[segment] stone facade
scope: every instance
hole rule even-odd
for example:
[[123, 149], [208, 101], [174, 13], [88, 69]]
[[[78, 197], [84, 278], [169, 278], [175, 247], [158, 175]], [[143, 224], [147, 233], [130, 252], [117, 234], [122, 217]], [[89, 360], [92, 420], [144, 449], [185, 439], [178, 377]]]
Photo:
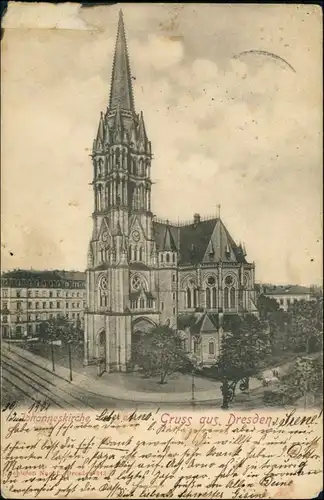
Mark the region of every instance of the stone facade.
[[[245, 248], [235, 243], [219, 216], [205, 219], [196, 214], [193, 221], [175, 224], [157, 219], [151, 211], [151, 170], [152, 150], [146, 132], [143, 114], [135, 112], [129, 60], [122, 14], [120, 14], [114, 58], [109, 106], [100, 118], [97, 136], [93, 146], [93, 184], [94, 196], [93, 231], [88, 252], [88, 267], [86, 273], [87, 288], [85, 318], [85, 363], [92, 363], [100, 358], [103, 370], [128, 371], [132, 345], [138, 333], [163, 322], [184, 331], [183, 337], [190, 352], [193, 348], [210, 362], [216, 358], [219, 348], [221, 326], [217, 320], [206, 320], [195, 341], [185, 319], [194, 317], [197, 324], [203, 314], [229, 314], [254, 311], [254, 264], [247, 263]], [[179, 317], [184, 325], [179, 327]]]

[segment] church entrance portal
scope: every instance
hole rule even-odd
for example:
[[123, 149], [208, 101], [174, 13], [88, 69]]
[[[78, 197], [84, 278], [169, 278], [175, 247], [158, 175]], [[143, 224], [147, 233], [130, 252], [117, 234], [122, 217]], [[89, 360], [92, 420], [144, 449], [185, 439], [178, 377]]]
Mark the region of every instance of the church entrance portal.
[[142, 317], [137, 319], [133, 322], [132, 329], [132, 351], [135, 351], [138, 343], [145, 334], [146, 333], [156, 326], [156, 325], [152, 320], [145, 318]]

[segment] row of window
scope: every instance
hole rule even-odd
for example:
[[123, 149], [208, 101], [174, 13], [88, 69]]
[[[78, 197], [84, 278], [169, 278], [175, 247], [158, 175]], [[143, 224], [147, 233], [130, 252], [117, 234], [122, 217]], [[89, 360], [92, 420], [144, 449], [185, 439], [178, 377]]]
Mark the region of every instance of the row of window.
[[166, 262], [167, 263], [176, 263], [176, 253], [169, 253], [163, 254], [165, 253], [160, 253], [160, 262], [162, 263]]
[[[208, 343], [208, 354], [212, 356], [213, 356], [216, 354], [215, 345], [215, 341], [211, 339]], [[199, 350], [199, 345], [198, 343], [194, 341], [193, 344], [193, 349], [195, 354], [197, 354]]]
[[[65, 297], [67, 298], [72, 297], [80, 298], [85, 297], [85, 292], [68, 292], [70, 291], [63, 292], [59, 290], [54, 291], [42, 290], [44, 291], [36, 290], [28, 290], [27, 292], [27, 296], [30, 297], [47, 297], [51, 298], [58, 297]], [[18, 298], [23, 298], [22, 294], [22, 290], [17, 289], [16, 291], [15, 289], [16, 294], [14, 295]], [[2, 289], [2, 296], [4, 297], [8, 297], [8, 289]]]
[[[233, 287], [225, 287], [223, 292], [224, 308], [227, 309], [233, 309], [237, 307], [236, 293], [236, 289]], [[186, 291], [185, 304], [185, 308], [189, 309], [199, 307], [198, 294], [198, 289], [194, 288], [188, 287]], [[207, 309], [213, 309], [217, 308], [217, 291], [216, 287], [208, 287], [205, 291], [205, 303]], [[243, 292], [241, 289], [239, 292], [239, 301], [243, 301]]]
[[130, 308], [133, 309], [150, 309], [154, 308], [154, 301], [153, 299], [149, 299], [145, 300], [144, 298], [139, 298], [141, 299], [133, 300], [130, 303]]
[[298, 299], [292, 299], [289, 298], [285, 299], [280, 299], [279, 301], [280, 305], [284, 305], [286, 303], [288, 306], [293, 303], [297, 303], [298, 301]]
[[[47, 314], [29, 314], [28, 317], [28, 321], [44, 321], [48, 319], [59, 318], [63, 316], [61, 313], [55, 313], [57, 314], [50, 313], [47, 318]], [[66, 313], [65, 316], [67, 319], [70, 318], [80, 318], [80, 312], [76, 313], [72, 312], [74, 313]], [[22, 316], [16, 315], [18, 316], [12, 316], [11, 318], [12, 322], [14, 322], [19, 323], [23, 321], [21, 317]], [[2, 316], [2, 323], [8, 323], [8, 316], [3, 315], [5, 316]]]
[[130, 170], [131, 174], [141, 176], [147, 177], [148, 174], [149, 160], [139, 159], [130, 156], [123, 150], [119, 151], [117, 147], [104, 158], [106, 159], [100, 158], [94, 162], [96, 177], [102, 177], [108, 173], [113, 170], [114, 166], [118, 169], [123, 165], [127, 167], [127, 163], [131, 164], [130, 165]]
[[[57, 301], [55, 305], [55, 302], [42, 302], [42, 308], [45, 309], [49, 308], [52, 309], [60, 309], [64, 307], [64, 302]], [[82, 307], [82, 303], [78, 302], [74, 303], [67, 302], [66, 301], [65, 306], [66, 309], [70, 308], [75, 309], [73, 308], [79, 309]], [[28, 302], [28, 309], [40, 309], [40, 302]], [[22, 304], [23, 306], [23, 302], [17, 302], [16, 304], [16, 308], [18, 311], [23, 309]], [[2, 303], [2, 308], [6, 310], [8, 309], [8, 305], [7, 301]], [[83, 302], [83, 307], [85, 307], [85, 302]]]
[[[215, 356], [216, 352], [216, 345], [215, 340], [211, 339], [210, 339], [208, 343], [208, 355], [213, 356]], [[199, 352], [199, 344], [194, 338], [192, 341], [192, 351], [196, 354], [200, 353]], [[182, 339], [182, 346], [186, 353], [187, 352], [189, 351], [189, 341], [188, 339], [184, 339], [183, 341]]]

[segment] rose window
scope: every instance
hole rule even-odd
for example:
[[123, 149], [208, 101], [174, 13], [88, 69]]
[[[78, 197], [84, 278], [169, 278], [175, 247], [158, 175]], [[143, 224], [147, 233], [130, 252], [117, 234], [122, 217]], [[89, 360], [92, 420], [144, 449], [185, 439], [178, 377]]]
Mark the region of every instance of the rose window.
[[234, 280], [232, 276], [227, 276], [225, 279], [225, 283], [227, 286], [231, 286], [233, 284]]
[[215, 285], [216, 281], [214, 276], [210, 276], [207, 278], [207, 282], [208, 286], [212, 286], [211, 287]]
[[108, 289], [108, 281], [106, 277], [104, 277], [101, 279], [101, 283], [100, 285], [101, 289], [106, 290]]
[[132, 280], [132, 288], [136, 290], [139, 290], [140, 289], [142, 285], [142, 281], [139, 276], [134, 276]]

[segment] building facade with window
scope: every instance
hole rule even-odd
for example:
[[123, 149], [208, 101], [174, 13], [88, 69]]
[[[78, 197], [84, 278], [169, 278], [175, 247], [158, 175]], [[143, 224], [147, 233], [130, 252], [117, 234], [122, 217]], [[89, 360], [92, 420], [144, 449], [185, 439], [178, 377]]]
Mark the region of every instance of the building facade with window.
[[83, 316], [85, 305], [85, 273], [73, 271], [49, 271], [15, 270], [1, 274], [1, 330], [2, 338], [19, 338], [37, 333], [41, 322], [60, 317], [64, 317], [73, 322], [80, 321], [83, 326]]
[[281, 309], [287, 311], [290, 305], [297, 302], [302, 300], [307, 301], [313, 300], [315, 297], [314, 289], [310, 287], [306, 287], [298, 285], [262, 285], [261, 290], [262, 294], [268, 297], [276, 300], [279, 305]]
[[[175, 223], [156, 219], [151, 210], [151, 171], [152, 149], [146, 130], [143, 113], [137, 113], [135, 109], [129, 60], [122, 13], [120, 13], [113, 64], [109, 104], [105, 112], [101, 114], [92, 153], [94, 209], [92, 216], [93, 230], [88, 252], [88, 264], [86, 273], [87, 291], [85, 318], [85, 364], [101, 359], [104, 369], [124, 371], [128, 369], [132, 345], [139, 334], [157, 324], [166, 323], [179, 329], [178, 320], [193, 316], [198, 323], [205, 314], [202, 327], [191, 325], [197, 336], [196, 344], [200, 346], [196, 356], [204, 357], [210, 362], [214, 362], [219, 351], [221, 321], [214, 319], [220, 315], [255, 311], [254, 298], [254, 264], [247, 261], [244, 246], [236, 244], [219, 216], [206, 219], [196, 214], [191, 222]], [[184, 328], [184, 340], [191, 352], [193, 345]], [[201, 342], [202, 335], [207, 341]]]

